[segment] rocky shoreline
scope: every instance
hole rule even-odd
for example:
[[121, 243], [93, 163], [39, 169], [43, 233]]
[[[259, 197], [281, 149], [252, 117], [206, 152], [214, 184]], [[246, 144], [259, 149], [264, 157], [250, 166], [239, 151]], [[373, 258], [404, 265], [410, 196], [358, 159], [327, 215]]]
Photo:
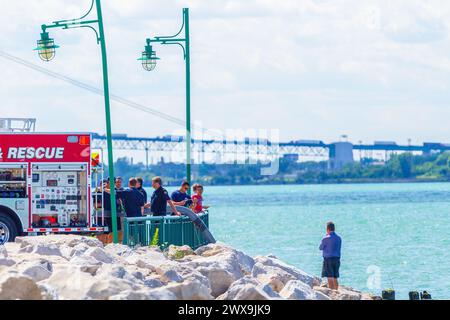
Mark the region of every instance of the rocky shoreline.
[[285, 263], [273, 255], [252, 257], [227, 245], [220, 243], [207, 245], [194, 251], [187, 246], [179, 247], [171, 246], [164, 252], [154, 247], [130, 248], [124, 245], [112, 244], [105, 246], [96, 238], [70, 235], [52, 235], [36, 237], [18, 237], [14, 243], [8, 243], [0, 247], [0, 299], [53, 300], [67, 299], [74, 300], [120, 300], [124, 299], [137, 300], [255, 300], [289, 299], [298, 300], [374, 300], [373, 296], [343, 286], [339, 291], [334, 291], [322, 286], [320, 279]]

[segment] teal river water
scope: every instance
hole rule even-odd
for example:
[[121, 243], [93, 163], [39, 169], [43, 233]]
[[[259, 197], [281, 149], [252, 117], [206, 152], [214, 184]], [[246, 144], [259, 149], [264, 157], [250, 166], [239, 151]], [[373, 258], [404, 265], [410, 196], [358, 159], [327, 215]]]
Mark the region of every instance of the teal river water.
[[333, 220], [343, 241], [341, 276], [341, 283], [362, 290], [380, 294], [381, 288], [395, 287], [398, 299], [406, 299], [410, 290], [429, 290], [433, 297], [439, 299], [450, 299], [450, 183], [418, 184], [304, 185], [272, 186], [237, 186], [205, 187], [204, 205], [211, 205], [210, 216], [210, 228], [217, 239], [242, 250], [251, 256], [272, 253], [287, 262], [315, 275], [321, 275], [321, 256], [318, 246], [324, 233], [324, 226], [328, 220]]

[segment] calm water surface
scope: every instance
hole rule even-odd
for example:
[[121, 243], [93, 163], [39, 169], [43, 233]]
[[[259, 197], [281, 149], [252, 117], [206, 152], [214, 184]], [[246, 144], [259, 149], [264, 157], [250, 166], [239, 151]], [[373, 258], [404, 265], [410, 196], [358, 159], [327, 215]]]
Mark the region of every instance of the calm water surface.
[[379, 294], [381, 288], [395, 287], [399, 299], [406, 299], [409, 290], [429, 290], [434, 298], [450, 299], [450, 183], [435, 183], [431, 184], [388, 184], [288, 186], [230, 186], [205, 188], [204, 203], [211, 206], [210, 228], [217, 239], [236, 247], [253, 256], [272, 253], [289, 263], [315, 275], [321, 275], [321, 256], [318, 246], [324, 233], [324, 226], [328, 220], [333, 220], [343, 240], [341, 283]]

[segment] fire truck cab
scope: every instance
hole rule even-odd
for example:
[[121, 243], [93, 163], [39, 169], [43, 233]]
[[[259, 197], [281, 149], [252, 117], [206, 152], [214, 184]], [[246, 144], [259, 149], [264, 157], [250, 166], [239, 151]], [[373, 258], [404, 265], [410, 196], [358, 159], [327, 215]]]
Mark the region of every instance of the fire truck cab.
[[0, 133], [0, 244], [9, 241], [14, 241], [16, 236], [27, 234], [58, 233], [101, 233], [108, 230], [98, 222], [103, 220], [98, 218], [103, 217], [103, 210], [96, 199], [98, 195], [91, 186], [92, 180], [98, 181], [99, 175], [103, 176], [101, 165], [92, 162], [91, 145], [91, 134], [77, 134], [57, 133], [53, 134], [35, 133]]

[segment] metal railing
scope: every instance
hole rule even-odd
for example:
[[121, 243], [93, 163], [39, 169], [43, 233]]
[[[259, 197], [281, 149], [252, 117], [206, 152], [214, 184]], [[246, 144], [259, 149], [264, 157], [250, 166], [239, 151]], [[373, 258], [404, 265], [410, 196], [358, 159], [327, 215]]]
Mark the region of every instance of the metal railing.
[[[123, 243], [131, 247], [138, 246], [144, 246], [157, 245], [162, 248], [166, 248], [170, 245], [178, 245], [176, 246], [186, 245], [190, 246], [194, 250], [201, 246], [210, 243], [187, 216], [166, 216], [162, 217], [146, 216], [148, 217], [128, 218], [124, 218]], [[209, 213], [199, 214], [199, 218], [209, 227]]]

